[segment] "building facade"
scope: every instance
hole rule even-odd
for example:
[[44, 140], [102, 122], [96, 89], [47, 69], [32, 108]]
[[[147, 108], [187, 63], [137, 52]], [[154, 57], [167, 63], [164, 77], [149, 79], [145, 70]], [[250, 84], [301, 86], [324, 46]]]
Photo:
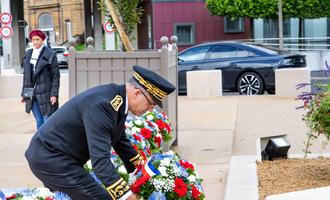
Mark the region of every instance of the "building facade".
[[205, 42], [224, 40], [231, 40], [246, 39], [250, 38], [250, 21], [247, 19], [230, 20], [225, 17], [211, 16], [211, 15], [205, 5], [205, 1], [197, 0], [151, 0], [143, 2], [144, 14], [142, 21], [138, 28], [138, 45], [139, 49], [157, 48], [161, 46], [159, 39], [163, 36], [170, 36], [174, 35], [178, 36], [178, 42], [179, 50], [182, 50], [191, 46]]
[[58, 45], [63, 43], [68, 40], [71, 36], [80, 35], [84, 33], [84, 0], [72, 0], [68, 1], [62, 0], [24, 0], [24, 18], [27, 24], [27, 28], [26, 33], [28, 34], [31, 30], [35, 29], [39, 29], [46, 33], [48, 40], [48, 44], [52, 46]]

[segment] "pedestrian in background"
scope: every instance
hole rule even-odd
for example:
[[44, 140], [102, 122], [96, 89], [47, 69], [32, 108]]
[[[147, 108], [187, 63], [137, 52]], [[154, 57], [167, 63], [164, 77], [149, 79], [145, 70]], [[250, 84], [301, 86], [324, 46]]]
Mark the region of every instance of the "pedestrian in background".
[[21, 102], [25, 104], [25, 109], [28, 114], [32, 110], [36, 123], [37, 129], [41, 128], [40, 127], [48, 117], [58, 109], [59, 86], [60, 82], [60, 76], [59, 69], [55, 52], [51, 48], [44, 45], [44, 41], [46, 36], [42, 31], [38, 30], [32, 30], [29, 36], [34, 48], [28, 50], [23, 58], [21, 67], [24, 69], [23, 78], [23, 83], [21, 97]]

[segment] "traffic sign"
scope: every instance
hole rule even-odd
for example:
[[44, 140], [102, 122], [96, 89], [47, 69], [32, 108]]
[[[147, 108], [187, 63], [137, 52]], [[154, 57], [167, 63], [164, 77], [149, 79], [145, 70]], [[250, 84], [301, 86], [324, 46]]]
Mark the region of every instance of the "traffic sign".
[[108, 21], [103, 25], [103, 27], [105, 32], [109, 33], [114, 32], [114, 29], [112, 24]]
[[0, 36], [3, 38], [8, 38], [12, 36], [13, 32], [12, 28], [10, 26], [4, 25], [6, 26], [2, 26], [0, 29]]
[[4, 12], [0, 14], [0, 21], [1, 23], [7, 25], [5, 24], [10, 24], [12, 21], [12, 16], [11, 14], [7, 12]]

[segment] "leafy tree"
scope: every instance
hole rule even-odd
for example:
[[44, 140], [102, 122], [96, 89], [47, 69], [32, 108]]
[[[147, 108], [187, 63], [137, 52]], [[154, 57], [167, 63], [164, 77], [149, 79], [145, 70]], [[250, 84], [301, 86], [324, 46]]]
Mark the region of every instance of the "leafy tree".
[[[222, 16], [226, 16], [232, 18], [247, 17], [251, 19], [256, 18], [278, 18], [278, 0], [207, 0], [206, 5], [208, 9], [212, 15]], [[330, 17], [330, 0], [282, 0], [283, 17], [286, 18], [312, 19], [313, 18]], [[301, 20], [300, 21], [300, 30], [302, 25]]]
[[141, 23], [141, 17], [143, 13], [143, 9], [139, 6], [143, 0], [131, 0], [127, 1], [117, 0], [103, 0], [101, 4], [101, 8], [104, 13], [105, 9], [104, 10], [105, 7], [103, 3], [105, 3], [107, 9], [110, 13], [111, 18], [110, 19], [111, 23], [114, 24], [114, 28], [118, 31], [120, 37], [124, 45], [125, 50], [129, 51], [133, 50], [129, 40], [131, 38], [132, 40], [132, 33], [135, 28], [137, 24]]

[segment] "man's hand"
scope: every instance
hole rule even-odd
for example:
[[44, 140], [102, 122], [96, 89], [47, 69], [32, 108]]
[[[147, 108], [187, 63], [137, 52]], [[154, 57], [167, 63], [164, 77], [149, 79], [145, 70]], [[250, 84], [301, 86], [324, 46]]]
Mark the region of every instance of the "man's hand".
[[139, 200], [139, 199], [138, 195], [137, 195], [133, 193], [133, 194], [128, 197], [127, 200]]
[[50, 99], [51, 105], [54, 105], [56, 103], [57, 99], [57, 97], [53, 96], [51, 96]]
[[25, 103], [25, 98], [23, 97], [21, 97], [20, 101], [21, 103]]

